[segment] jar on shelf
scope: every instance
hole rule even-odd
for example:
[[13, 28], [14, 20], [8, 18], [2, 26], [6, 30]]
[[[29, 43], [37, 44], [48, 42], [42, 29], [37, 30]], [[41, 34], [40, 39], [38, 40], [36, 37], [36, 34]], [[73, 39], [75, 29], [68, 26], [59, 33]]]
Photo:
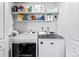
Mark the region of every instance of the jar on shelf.
[[12, 6], [11, 10], [13, 11], [11, 12], [17, 12], [18, 10], [18, 6]]
[[29, 12], [29, 7], [27, 5], [25, 8], [25, 12], [29, 13], [27, 12]]
[[18, 14], [17, 17], [18, 21], [23, 21], [24, 19], [24, 15], [22, 14]]
[[31, 16], [32, 20], [36, 20], [36, 16], [34, 15]]
[[18, 12], [24, 12], [24, 7], [20, 4], [18, 7]]

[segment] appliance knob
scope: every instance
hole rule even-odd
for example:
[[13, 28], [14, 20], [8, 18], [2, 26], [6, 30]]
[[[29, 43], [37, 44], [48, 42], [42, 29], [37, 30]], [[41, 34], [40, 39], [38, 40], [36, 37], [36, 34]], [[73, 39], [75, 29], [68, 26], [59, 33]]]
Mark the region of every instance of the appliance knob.
[[51, 45], [55, 43], [50, 43]]
[[43, 42], [40, 42], [40, 44], [43, 44]]

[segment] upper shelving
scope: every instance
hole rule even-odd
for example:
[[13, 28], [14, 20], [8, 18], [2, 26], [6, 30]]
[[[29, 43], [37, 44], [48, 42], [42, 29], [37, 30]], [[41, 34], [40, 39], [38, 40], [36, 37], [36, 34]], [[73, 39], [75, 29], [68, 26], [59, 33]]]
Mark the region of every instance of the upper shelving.
[[26, 21], [39, 22], [37, 21], [41, 22], [44, 21], [48, 22], [52, 22], [56, 21], [59, 11], [58, 10], [60, 9], [56, 8], [51, 8], [53, 7], [49, 8], [45, 8], [48, 6], [41, 4], [36, 4], [32, 5], [34, 4], [30, 4], [28, 5], [27, 3], [23, 4], [21, 3], [17, 4], [19, 3], [14, 3], [14, 5], [12, 5], [11, 10], [11, 14], [12, 14], [14, 19], [16, 19], [16, 21], [24, 21], [28, 22]]
[[29, 13], [25, 12], [13, 12], [11, 13], [15, 15], [18, 14], [24, 14], [35, 15], [57, 15], [59, 13], [51, 12], [27, 12]]
[[[30, 19], [30, 20], [28, 19], [28, 20], [21, 20], [21, 23], [22, 21], [26, 21], [27, 22], [29, 20], [30, 21], [31, 20], [31, 22], [38, 22], [39, 21], [39, 22], [45, 21], [45, 22], [55, 22], [55, 20], [54, 20], [55, 16], [57, 16], [59, 14], [55, 12], [29, 12], [27, 13], [27, 12], [11, 12], [12, 13], [12, 15], [19, 15], [19, 14], [28, 14], [28, 15], [48, 15], [48, 16], [44, 16], [44, 19], [41, 19], [41, 20], [36, 19], [32, 21], [32, 19]], [[18, 20], [15, 21], [20, 21], [19, 19], [20, 17], [22, 18], [21, 16], [18, 18], [17, 16], [17, 18]], [[35, 18], [39, 18], [39, 17], [34, 16]], [[43, 16], [40, 17], [40, 18], [42, 18]], [[53, 15], [53, 17], [51, 15]], [[27, 17], [28, 18], [28, 16]], [[51, 18], [53, 18], [51, 19]], [[48, 16], [49, 16], [49, 17]], [[48, 17], [48, 18], [47, 18]]]

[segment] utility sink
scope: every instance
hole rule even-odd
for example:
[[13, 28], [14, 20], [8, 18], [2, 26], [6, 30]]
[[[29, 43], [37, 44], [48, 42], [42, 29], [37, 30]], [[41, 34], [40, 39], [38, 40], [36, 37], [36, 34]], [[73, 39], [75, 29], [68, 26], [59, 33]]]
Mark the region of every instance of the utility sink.
[[65, 39], [63, 37], [59, 35], [54, 33], [53, 31], [52, 33], [48, 34], [40, 34], [39, 33], [38, 38], [45, 39], [57, 39], [55, 38], [60, 39], [62, 39], [60, 38]]

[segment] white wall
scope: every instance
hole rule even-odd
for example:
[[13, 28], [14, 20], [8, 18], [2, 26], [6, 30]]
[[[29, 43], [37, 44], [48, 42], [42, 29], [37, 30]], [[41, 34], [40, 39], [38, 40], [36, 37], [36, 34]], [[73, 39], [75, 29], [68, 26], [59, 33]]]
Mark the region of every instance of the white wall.
[[68, 3], [58, 3], [57, 5], [59, 9], [58, 22], [57, 23], [58, 27], [57, 25], [58, 29], [57, 27], [57, 33], [61, 35], [62, 37], [63, 35], [66, 40], [66, 52], [67, 56], [69, 54], [69, 50], [67, 50], [67, 48], [71, 47], [69, 45], [69, 43], [70, 33], [71, 35], [70, 30], [70, 21], [71, 23], [70, 16], [70, 3], [66, 2]]
[[58, 23], [58, 27], [57, 31], [58, 29], [58, 34], [59, 34], [65, 37], [66, 41], [66, 56], [71, 56], [71, 54], [70, 50], [71, 52], [70, 47], [71, 49], [70, 44], [70, 40], [72, 39], [76, 39], [77, 38], [78, 40], [79, 36], [79, 3], [70, 3], [66, 2], [68, 3], [58, 3], [57, 5], [59, 8]]
[[3, 4], [4, 3], [0, 2], [0, 38], [3, 38]]
[[11, 13], [9, 7], [10, 6], [7, 1], [6, 3], [5, 1], [4, 6], [4, 11], [5, 9], [4, 14], [4, 42], [5, 40], [4, 44], [5, 48], [5, 52], [4, 56], [7, 56], [8, 58], [9, 50], [9, 36], [8, 38], [9, 32], [9, 28], [12, 28], [13, 23]]
[[[51, 28], [48, 30], [51, 31], [56, 32], [56, 28], [55, 24], [57, 23], [53, 22], [41, 22], [37, 21], [39, 22], [15, 22], [14, 25], [15, 23], [14, 29], [20, 31], [21, 32], [26, 31], [30, 31], [31, 29], [36, 32], [40, 32], [41, 31], [41, 27], [44, 27], [44, 30], [47, 30], [47, 27]], [[56, 3], [54, 2], [32, 2], [34, 3], [31, 2], [29, 3], [27, 3], [29, 5], [35, 5], [40, 4], [45, 6], [45, 10], [46, 8], [47, 10], [56, 8]], [[18, 5], [19, 3], [13, 3], [14, 5]], [[23, 4], [25, 7], [26, 3], [20, 3], [22, 4]], [[17, 20], [16, 18], [15, 20]]]
[[70, 19], [71, 17], [71, 36], [75, 37], [73, 39], [77, 37], [78, 39], [79, 37], [79, 2], [75, 2], [74, 4], [72, 1], [71, 5], [70, 9], [71, 7], [71, 14], [70, 12], [71, 16]]
[[58, 29], [57, 27], [58, 33], [59, 34], [60, 34], [64, 36], [65, 37], [66, 37], [71, 33], [67, 32], [69, 31], [70, 19], [70, 3], [66, 2], [68, 3], [58, 3], [59, 12], [57, 21]]
[[4, 43], [3, 32], [3, 2], [0, 2], [0, 57], [3, 57], [4, 55], [4, 49], [3, 51], [4, 47]]

